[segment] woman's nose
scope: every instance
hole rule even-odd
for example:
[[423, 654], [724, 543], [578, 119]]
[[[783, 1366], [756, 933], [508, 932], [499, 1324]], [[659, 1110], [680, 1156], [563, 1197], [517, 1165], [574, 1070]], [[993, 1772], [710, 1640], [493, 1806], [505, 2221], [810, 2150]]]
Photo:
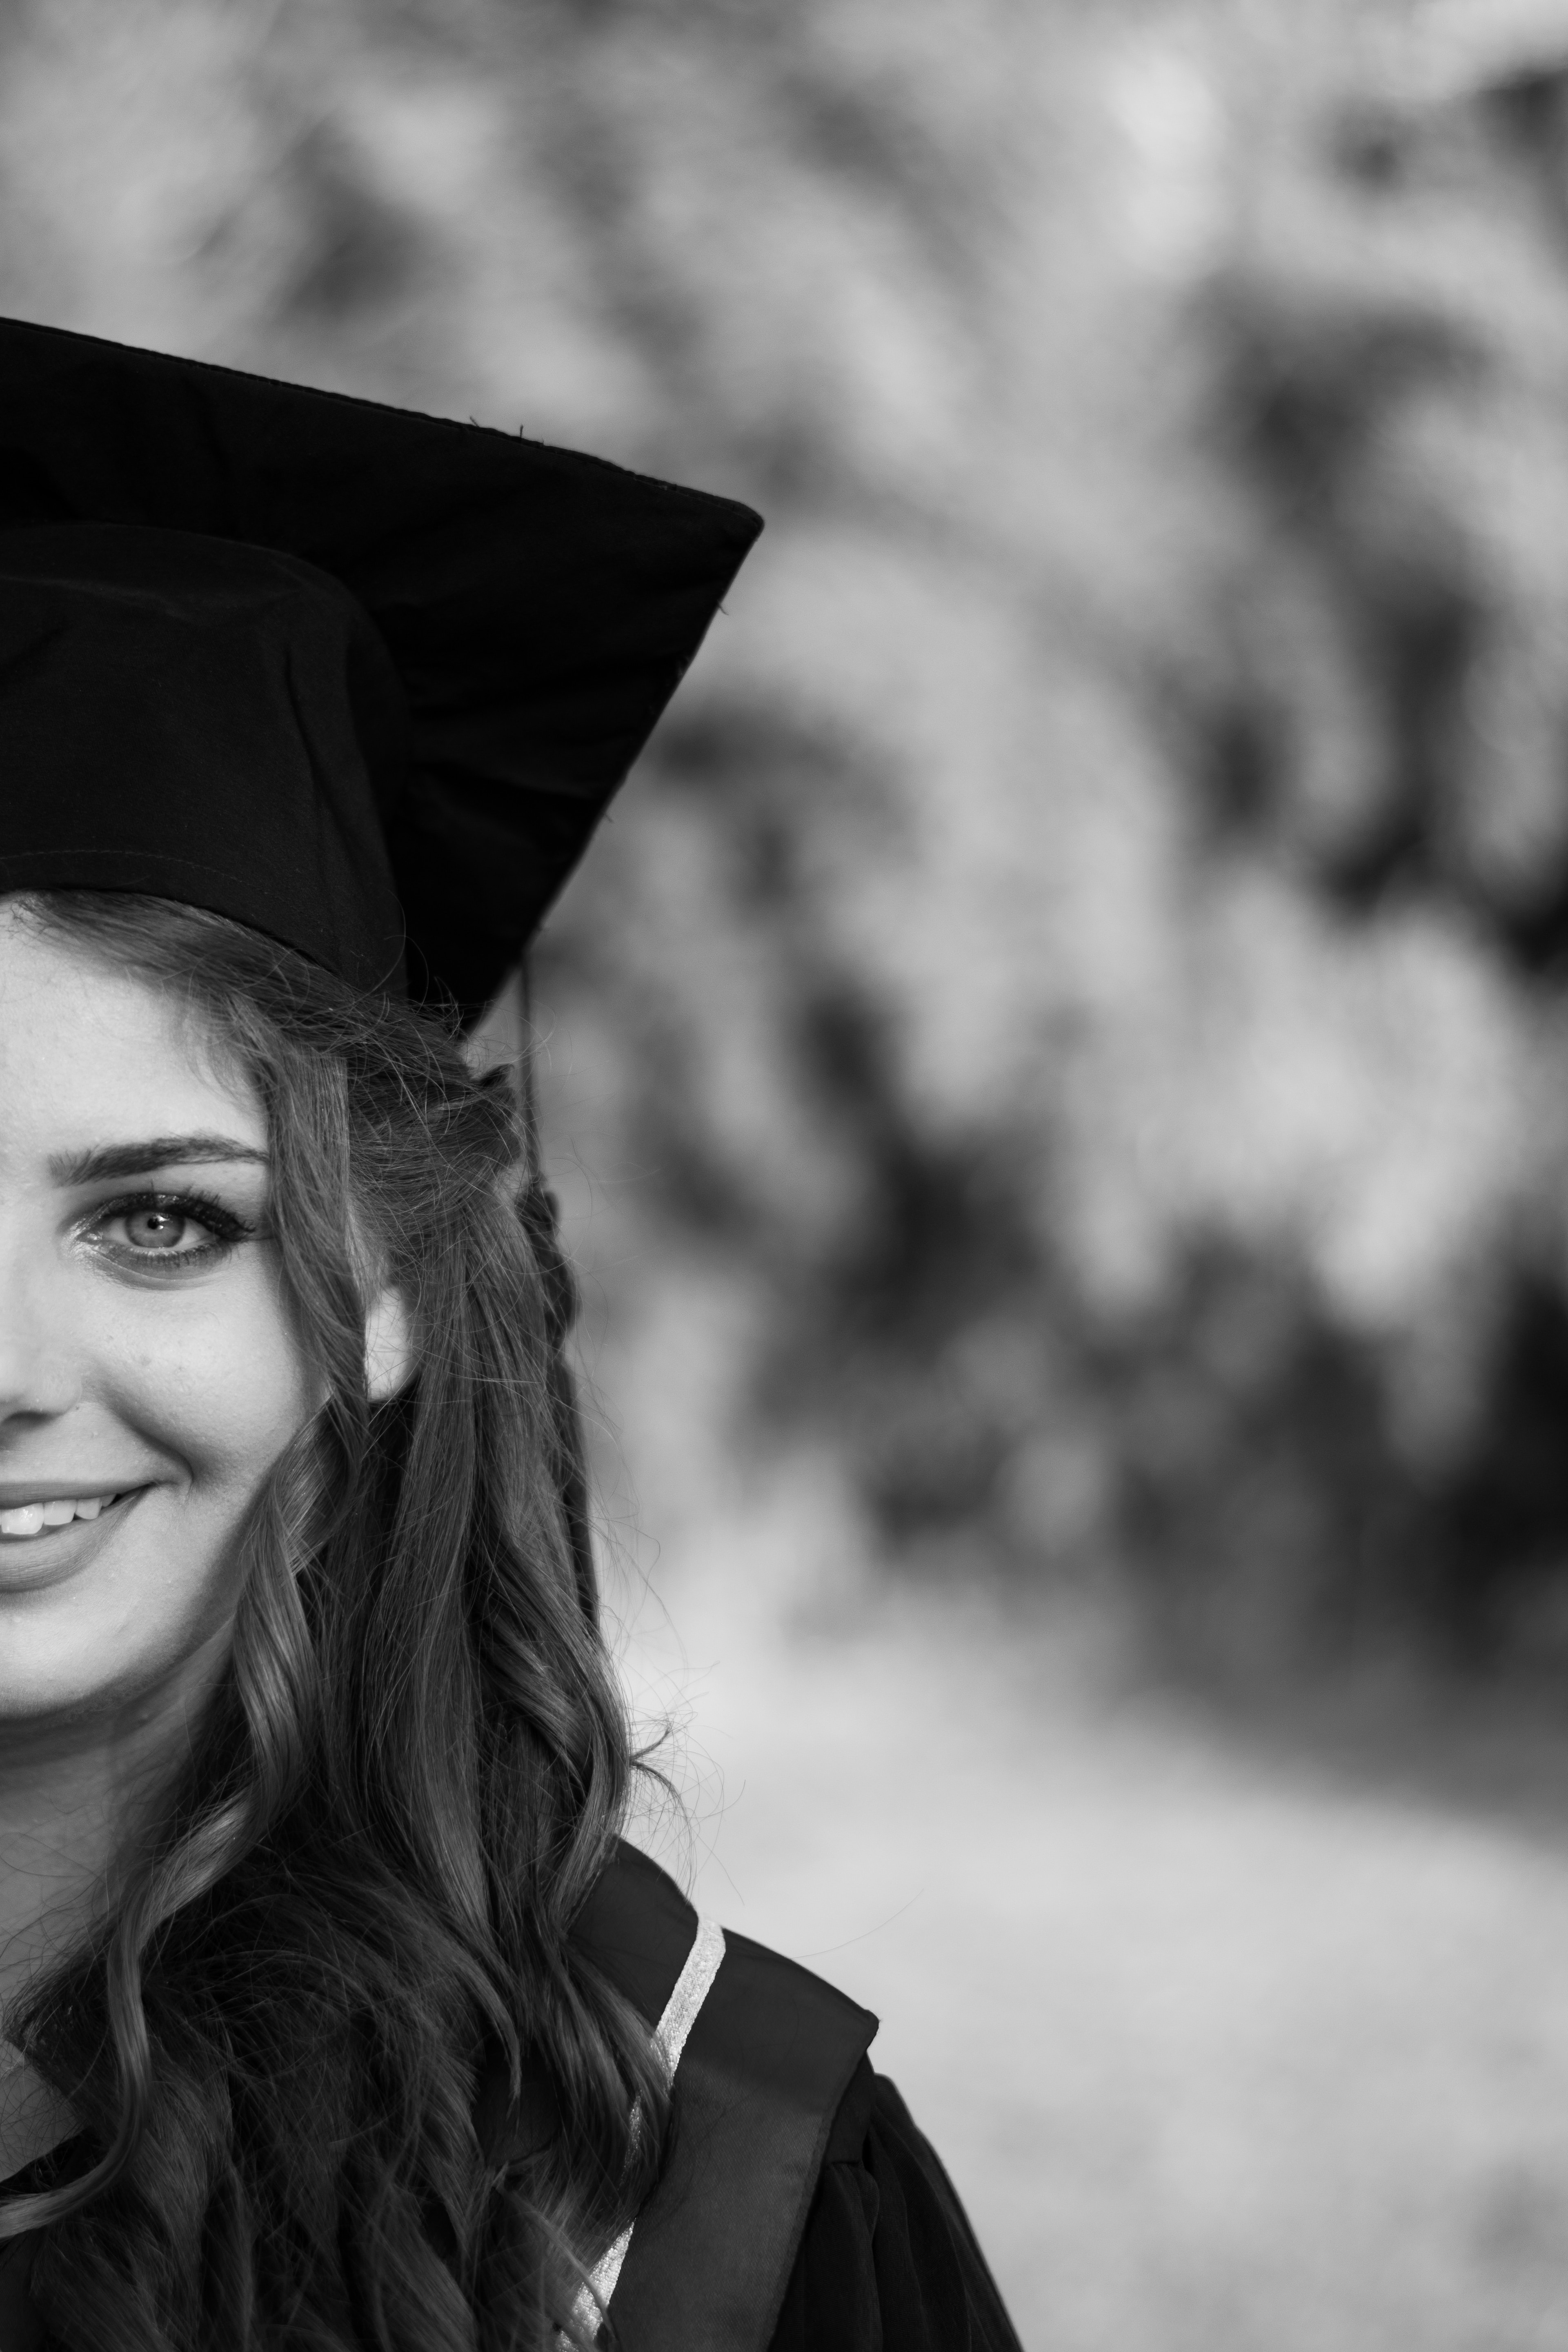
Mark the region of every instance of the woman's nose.
[[21, 1240], [0, 1240], [0, 1422], [25, 1416], [52, 1416], [68, 1410], [80, 1394], [79, 1367], [69, 1321], [37, 1255]]

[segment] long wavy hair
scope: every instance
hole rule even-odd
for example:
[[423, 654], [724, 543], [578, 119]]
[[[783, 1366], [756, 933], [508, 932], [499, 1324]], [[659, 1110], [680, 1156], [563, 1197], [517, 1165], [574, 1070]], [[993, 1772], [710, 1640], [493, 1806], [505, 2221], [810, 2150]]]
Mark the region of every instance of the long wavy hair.
[[[20, 899], [31, 920], [168, 993], [258, 1087], [269, 1120], [275, 1235], [299, 1343], [326, 1401], [264, 1480], [243, 1530], [243, 1582], [226, 1678], [152, 1837], [121, 1863], [100, 1929], [30, 1992], [9, 2031], [80, 2119], [85, 2147], [47, 2188], [0, 2210], [0, 2234], [42, 2224], [32, 2288], [52, 2339], [70, 2352], [527, 2352], [594, 2329], [574, 2315], [585, 2268], [636, 2210], [657, 2168], [668, 2098], [643, 2023], [567, 1939], [621, 1821], [634, 1763], [617, 1689], [574, 1565], [568, 1504], [573, 1475], [552, 1376], [569, 1293], [507, 1081], [473, 1076], [454, 1032], [395, 1002], [363, 998], [302, 958], [221, 917], [159, 899], [76, 890]], [[417, 1368], [395, 1400], [367, 1401], [363, 1331], [373, 1268], [412, 1308]], [[505, 2086], [497, 2106], [532, 2115], [531, 2146], [510, 2156], [485, 2082]]]

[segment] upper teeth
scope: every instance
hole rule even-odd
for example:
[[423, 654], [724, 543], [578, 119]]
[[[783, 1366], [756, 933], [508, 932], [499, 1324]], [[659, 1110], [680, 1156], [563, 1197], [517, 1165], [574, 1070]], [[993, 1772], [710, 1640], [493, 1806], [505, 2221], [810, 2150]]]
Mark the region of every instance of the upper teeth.
[[62, 1498], [27, 1503], [0, 1510], [0, 1537], [34, 1537], [47, 1528], [61, 1527], [75, 1517], [95, 1519], [114, 1496], [102, 1493], [78, 1498]]

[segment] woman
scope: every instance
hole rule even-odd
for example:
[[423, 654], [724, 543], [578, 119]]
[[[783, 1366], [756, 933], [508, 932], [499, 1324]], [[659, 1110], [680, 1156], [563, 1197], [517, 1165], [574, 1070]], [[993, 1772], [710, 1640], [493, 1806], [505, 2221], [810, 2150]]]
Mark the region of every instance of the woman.
[[634, 1760], [595, 1611], [563, 1342], [571, 1293], [510, 1087], [471, 1075], [458, 1032], [515, 960], [679, 677], [757, 526], [746, 511], [510, 439], [14, 325], [0, 329], [0, 1979], [11, 2058], [0, 2079], [0, 2347], [532, 2347], [605, 2336], [630, 2352], [1012, 2347], [1015, 2340], [942, 2168], [864, 2055], [876, 2022], [794, 1965], [697, 1919], [672, 1882], [616, 1839]]

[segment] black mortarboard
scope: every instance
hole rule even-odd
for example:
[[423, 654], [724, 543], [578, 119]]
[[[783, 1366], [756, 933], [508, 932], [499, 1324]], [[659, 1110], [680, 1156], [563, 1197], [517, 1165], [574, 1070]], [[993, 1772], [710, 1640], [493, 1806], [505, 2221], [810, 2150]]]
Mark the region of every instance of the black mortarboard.
[[289, 943], [360, 985], [401, 987], [405, 937], [412, 986], [445, 990], [471, 1012], [515, 963], [667, 703], [761, 525], [745, 507], [523, 439], [19, 322], [0, 320], [0, 890], [85, 887], [148, 892], [212, 908]]

